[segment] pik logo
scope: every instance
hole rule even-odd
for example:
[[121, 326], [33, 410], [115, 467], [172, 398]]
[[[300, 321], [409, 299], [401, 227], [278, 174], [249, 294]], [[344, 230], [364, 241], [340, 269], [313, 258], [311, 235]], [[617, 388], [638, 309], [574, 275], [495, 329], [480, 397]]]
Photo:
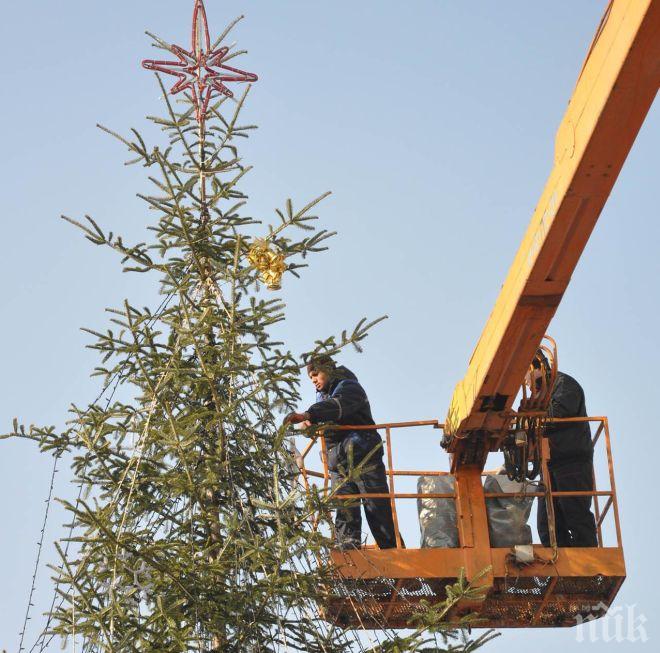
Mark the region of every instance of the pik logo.
[[637, 604], [622, 606], [608, 607], [605, 603], [600, 602], [589, 607], [589, 614], [585, 616], [579, 615], [576, 620], [577, 627], [575, 639], [579, 642], [613, 642], [617, 643], [628, 642], [634, 643], [638, 642], [645, 643], [650, 640], [645, 625], [648, 617], [637, 611]]

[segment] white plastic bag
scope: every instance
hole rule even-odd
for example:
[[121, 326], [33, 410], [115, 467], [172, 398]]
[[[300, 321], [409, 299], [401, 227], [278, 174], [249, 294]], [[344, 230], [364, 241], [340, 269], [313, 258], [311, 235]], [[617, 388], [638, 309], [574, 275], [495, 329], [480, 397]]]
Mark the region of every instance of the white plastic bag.
[[504, 474], [486, 476], [483, 489], [487, 493], [520, 493], [519, 497], [486, 498], [491, 547], [512, 547], [516, 545], [532, 544], [532, 533], [528, 522], [534, 498], [524, 495], [524, 484], [512, 481]]
[[[451, 498], [447, 499], [427, 498], [418, 498], [417, 502], [421, 536], [421, 548], [432, 547], [454, 548], [459, 546], [455, 500]], [[420, 476], [418, 480], [418, 494], [425, 494], [454, 493], [454, 476]]]

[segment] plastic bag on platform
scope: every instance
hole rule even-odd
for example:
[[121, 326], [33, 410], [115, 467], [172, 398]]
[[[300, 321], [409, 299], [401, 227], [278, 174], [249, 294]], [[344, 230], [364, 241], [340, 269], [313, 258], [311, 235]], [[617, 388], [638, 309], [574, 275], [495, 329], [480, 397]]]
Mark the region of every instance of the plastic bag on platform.
[[486, 476], [484, 487], [485, 493], [521, 493], [519, 497], [488, 498], [486, 501], [491, 547], [511, 547], [517, 545], [532, 544], [532, 533], [528, 522], [534, 498], [522, 495], [525, 488], [524, 484], [511, 480], [504, 474]]
[[[417, 502], [421, 537], [421, 548], [433, 547], [454, 548], [459, 546], [455, 500], [451, 498], [447, 499], [428, 498], [418, 498]], [[422, 476], [417, 479], [418, 494], [441, 494], [454, 492], [454, 476]]]

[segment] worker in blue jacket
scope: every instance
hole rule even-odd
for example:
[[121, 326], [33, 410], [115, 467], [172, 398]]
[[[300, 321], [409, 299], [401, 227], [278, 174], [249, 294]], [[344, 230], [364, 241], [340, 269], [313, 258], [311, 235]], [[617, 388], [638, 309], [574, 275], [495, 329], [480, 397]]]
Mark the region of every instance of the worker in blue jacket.
[[[288, 415], [284, 422], [317, 424], [328, 422], [340, 425], [374, 425], [368, 397], [354, 374], [344, 366], [337, 366], [331, 357], [323, 355], [311, 359], [307, 365], [307, 373], [317, 391], [317, 401], [303, 413], [294, 412]], [[389, 493], [383, 459], [383, 443], [376, 429], [349, 431], [325, 431], [329, 467], [334, 495]], [[396, 547], [396, 541], [390, 500], [386, 498], [367, 498], [361, 500], [370, 529], [380, 549]], [[341, 549], [359, 548], [361, 544], [361, 512], [359, 503], [344, 501], [336, 511], [335, 530], [338, 544]]]

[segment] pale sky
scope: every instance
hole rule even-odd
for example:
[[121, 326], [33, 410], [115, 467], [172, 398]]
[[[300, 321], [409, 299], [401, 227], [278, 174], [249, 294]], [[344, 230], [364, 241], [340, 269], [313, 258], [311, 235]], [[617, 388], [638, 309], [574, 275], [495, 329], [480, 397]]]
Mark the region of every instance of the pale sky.
[[[259, 74], [245, 116], [260, 127], [242, 153], [255, 168], [246, 182], [250, 214], [268, 219], [291, 196], [299, 205], [329, 189], [334, 193], [319, 209], [324, 226], [339, 233], [330, 252], [316, 258], [302, 279], [285, 278], [283, 293], [290, 317], [281, 332], [294, 352], [306, 350], [314, 339], [352, 327], [362, 316], [390, 315], [365, 342], [365, 354], [348, 353], [344, 359], [367, 388], [377, 422], [444, 418], [454, 385], [462, 375], [554, 161], [554, 136], [606, 1], [369, 0], [324, 2], [304, 0], [206, 0], [213, 36], [240, 12], [247, 15], [234, 37], [249, 51], [242, 64]], [[134, 240], [142, 240], [150, 214], [134, 194], [148, 188], [143, 170], [123, 167], [125, 151], [95, 127], [97, 121], [121, 132], [147, 128], [144, 117], [161, 111], [157, 84], [138, 62], [152, 55], [145, 29], [187, 46], [193, 0], [111, 2], [26, 0], [4, 4], [0, 36], [5, 63], [0, 74], [5, 100], [1, 103], [4, 248], [0, 266], [4, 287], [4, 311], [0, 331], [4, 375], [0, 380], [0, 432], [9, 431], [14, 416], [27, 423], [64, 425], [69, 403], [83, 404], [97, 395], [98, 382], [88, 376], [97, 360], [79, 326], [102, 328], [108, 323], [104, 308], [124, 301], [156, 304], [153, 279], [121, 274], [116, 256], [95, 248], [57, 216], [92, 214], [101, 224]], [[647, 643], [619, 642], [618, 652], [658, 645], [656, 467], [660, 449], [656, 416], [660, 313], [657, 306], [659, 267], [660, 112], [656, 101], [634, 146], [549, 331], [559, 342], [560, 367], [583, 383], [590, 413], [610, 417], [628, 576], [616, 604], [646, 618]], [[26, 607], [52, 462], [27, 442], [0, 441], [0, 650], [16, 651]], [[507, 631], [485, 651], [604, 649], [603, 641], [579, 643], [575, 629]], [[31, 647], [53, 593], [45, 562], [53, 560], [52, 541], [64, 533], [62, 512], [55, 507], [49, 518], [27, 644]], [[403, 442], [397, 462], [401, 467], [447, 468], [437, 432], [425, 431]], [[412, 506], [403, 523], [408, 543], [418, 537]], [[65, 467], [56, 476], [55, 494], [71, 495]]]

